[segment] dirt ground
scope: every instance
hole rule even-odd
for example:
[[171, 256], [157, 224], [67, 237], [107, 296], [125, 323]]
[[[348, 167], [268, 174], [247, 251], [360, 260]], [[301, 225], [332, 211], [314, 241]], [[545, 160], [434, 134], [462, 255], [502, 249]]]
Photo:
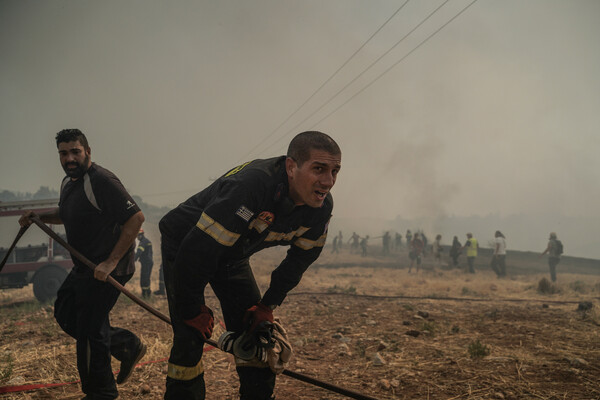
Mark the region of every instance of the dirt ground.
[[[550, 288], [551, 293], [539, 293], [539, 281], [548, 274], [536, 273], [513, 275], [510, 267], [519, 263], [518, 259], [508, 259], [509, 278], [497, 279], [487, 266], [489, 260], [479, 259], [475, 275], [437, 264], [429, 256], [419, 272], [408, 273], [408, 260], [404, 250], [387, 257], [352, 255], [346, 247], [337, 255], [326, 248], [317, 263], [307, 271], [301, 283], [275, 312], [287, 330], [295, 351], [288, 369], [378, 399], [600, 399], [600, 271], [579, 275], [564, 273], [568, 268], [560, 266], [558, 283]], [[76, 367], [74, 341], [60, 330], [53, 318], [51, 305], [38, 305], [30, 288], [0, 291], [0, 387], [28, 385], [70, 383], [60, 386], [2, 394], [1, 399], [78, 399], [82, 397]], [[111, 315], [112, 324], [130, 329], [138, 334], [148, 346], [148, 352], [127, 383], [119, 387], [121, 399], [161, 399], [163, 394], [171, 336], [170, 327], [122, 296]], [[236, 399], [238, 384], [232, 357], [215, 348], [205, 353], [207, 399]], [[349, 398], [286, 376], [279, 376], [276, 390], [277, 399], [342, 399]], [[285, 254], [283, 249], [271, 249], [254, 257], [252, 261], [257, 281], [265, 290], [272, 269]], [[153, 306], [167, 313], [165, 297], [152, 297]], [[220, 315], [217, 299], [209, 293], [208, 305]], [[135, 292], [140, 293], [137, 274], [127, 286]], [[157, 286], [158, 262], [153, 270], [153, 290]], [[591, 302], [591, 309], [578, 310], [584, 302]], [[214, 336], [215, 340], [223, 330], [220, 326]]]

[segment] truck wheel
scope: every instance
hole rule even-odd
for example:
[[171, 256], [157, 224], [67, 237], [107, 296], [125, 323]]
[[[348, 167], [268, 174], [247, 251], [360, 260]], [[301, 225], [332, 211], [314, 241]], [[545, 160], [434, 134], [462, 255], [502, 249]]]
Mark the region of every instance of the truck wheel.
[[62, 284], [68, 274], [66, 270], [56, 265], [48, 264], [37, 271], [33, 278], [33, 291], [35, 296], [38, 301], [44, 303], [56, 297], [58, 289]]

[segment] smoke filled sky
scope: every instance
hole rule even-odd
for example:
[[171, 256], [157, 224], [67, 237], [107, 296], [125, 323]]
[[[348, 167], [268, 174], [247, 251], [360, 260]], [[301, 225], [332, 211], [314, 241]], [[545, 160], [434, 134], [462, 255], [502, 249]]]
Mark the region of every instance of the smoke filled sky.
[[0, 9], [0, 190], [34, 192], [42, 185], [58, 189], [62, 176], [53, 135], [63, 128], [79, 128], [89, 137], [93, 160], [115, 172], [129, 190], [151, 204], [174, 206], [210, 183], [212, 179], [245, 160], [283, 155], [292, 136], [302, 130], [322, 130], [336, 139], [343, 150], [342, 168], [334, 192], [336, 217], [413, 217], [421, 216], [553, 213], [575, 216], [600, 216], [598, 137], [600, 122], [600, 2], [593, 0], [480, 0], [465, 9], [473, 0], [423, 0], [403, 1], [355, 0], [149, 1], [145, 0], [55, 1], [1, 0]]

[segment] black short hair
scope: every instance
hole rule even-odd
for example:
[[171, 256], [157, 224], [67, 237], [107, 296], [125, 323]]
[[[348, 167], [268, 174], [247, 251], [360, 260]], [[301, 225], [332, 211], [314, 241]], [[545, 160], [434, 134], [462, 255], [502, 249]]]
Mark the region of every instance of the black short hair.
[[86, 150], [90, 148], [86, 136], [78, 129], [64, 129], [56, 134], [56, 142], [57, 148], [60, 143], [66, 143], [74, 141], [79, 141], [80, 143]]
[[298, 165], [302, 165], [305, 161], [309, 160], [311, 150], [321, 150], [333, 155], [341, 155], [341, 151], [337, 143], [327, 134], [317, 131], [306, 131], [296, 135], [289, 144], [287, 156], [295, 160]]

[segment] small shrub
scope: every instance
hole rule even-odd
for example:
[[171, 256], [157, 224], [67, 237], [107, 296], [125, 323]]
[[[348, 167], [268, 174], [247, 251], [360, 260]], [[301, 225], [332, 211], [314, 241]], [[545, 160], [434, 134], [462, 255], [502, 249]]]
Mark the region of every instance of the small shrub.
[[490, 350], [489, 347], [483, 344], [478, 339], [475, 341], [470, 343], [468, 349], [469, 354], [471, 358], [475, 359], [478, 358], [482, 358], [490, 354]]
[[478, 294], [477, 292], [472, 290], [467, 287], [463, 287], [462, 290], [462, 295], [469, 296], [477, 296]]
[[335, 285], [332, 287], [327, 288], [327, 293], [339, 293], [352, 294], [356, 294], [356, 287], [352, 286], [352, 285], [348, 287], [345, 288], [337, 285]]
[[0, 359], [0, 382], [9, 381], [12, 376], [14, 364], [14, 360], [11, 355], [7, 355]]
[[574, 282], [573, 282], [569, 285], [571, 289], [575, 292], [580, 293], [586, 293], [587, 291], [584, 282], [578, 280]]
[[433, 335], [436, 331], [436, 327], [435, 323], [430, 321], [427, 321], [422, 324], [421, 329], [423, 331], [428, 331], [429, 333]]
[[548, 279], [544, 277], [539, 281], [537, 291], [541, 294], [552, 294], [557, 293], [557, 289], [555, 285], [551, 283]]

